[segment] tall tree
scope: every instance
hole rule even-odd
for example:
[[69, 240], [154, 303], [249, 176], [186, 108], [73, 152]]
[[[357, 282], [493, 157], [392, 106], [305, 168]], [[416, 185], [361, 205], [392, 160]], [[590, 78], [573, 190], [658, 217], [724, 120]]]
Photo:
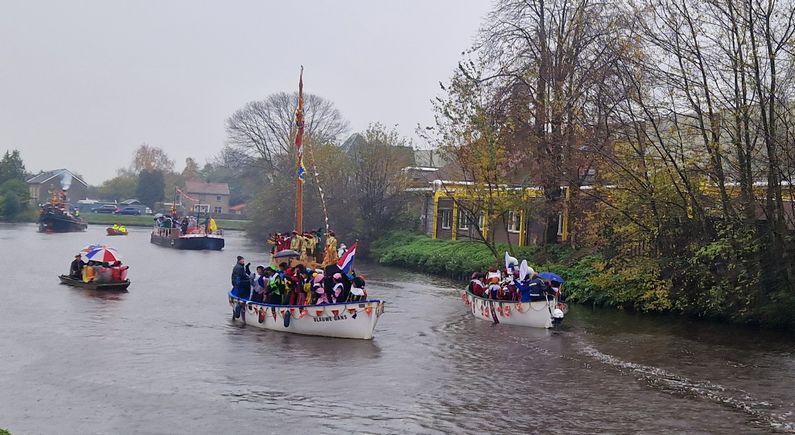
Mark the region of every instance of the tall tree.
[[19, 179], [24, 181], [26, 174], [25, 167], [19, 152], [17, 149], [12, 151], [6, 151], [1, 160], [0, 158], [0, 184], [1, 184], [8, 180], [15, 179]]
[[174, 161], [169, 158], [167, 154], [163, 149], [149, 145], [145, 143], [138, 147], [134, 153], [131, 169], [133, 173], [137, 174], [143, 171], [150, 171], [173, 172], [174, 166]]
[[165, 181], [163, 172], [159, 170], [144, 170], [140, 172], [136, 192], [137, 198], [143, 203], [152, 208], [154, 208], [155, 202], [162, 201], [164, 200]]
[[363, 240], [375, 240], [382, 233], [384, 228], [391, 228], [401, 215], [407, 200], [405, 175], [402, 170], [414, 164], [413, 150], [410, 141], [401, 135], [394, 129], [387, 129], [384, 125], [376, 123], [370, 125], [359, 142], [355, 142], [348, 152], [353, 176], [351, 191], [358, 206], [357, 215], [361, 217], [358, 233]]
[[182, 172], [181, 175], [184, 180], [188, 180], [198, 178], [200, 177], [200, 170], [198, 165], [194, 159], [189, 156], [186, 160], [185, 167]]

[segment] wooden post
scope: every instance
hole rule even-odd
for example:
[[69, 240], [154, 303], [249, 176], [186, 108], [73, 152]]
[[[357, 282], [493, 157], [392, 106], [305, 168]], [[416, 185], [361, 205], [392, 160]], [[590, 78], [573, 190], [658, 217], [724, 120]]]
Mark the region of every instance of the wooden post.
[[564, 187], [565, 191], [563, 212], [562, 221], [563, 219], [562, 226], [562, 231], [561, 240], [564, 242], [568, 240], [568, 230], [569, 210], [570, 190], [570, 186]]
[[439, 208], [440, 192], [434, 192], [433, 203], [433, 210], [432, 217], [433, 215], [432, 232], [432, 239], [437, 239], [438, 235], [438, 214]]
[[451, 240], [456, 240], [457, 238], [458, 207], [455, 197], [453, 199], [451, 223]]
[[301, 179], [296, 179], [296, 221], [295, 230], [299, 235], [303, 234], [302, 223], [302, 218], [303, 212], [302, 207], [302, 203], [303, 183]]

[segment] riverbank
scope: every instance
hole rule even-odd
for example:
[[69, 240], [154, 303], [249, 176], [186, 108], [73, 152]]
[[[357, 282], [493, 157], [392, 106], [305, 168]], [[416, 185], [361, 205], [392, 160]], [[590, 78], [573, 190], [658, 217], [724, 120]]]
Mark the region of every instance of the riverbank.
[[[146, 215], [137, 216], [127, 215], [104, 214], [94, 213], [81, 214], [80, 218], [89, 224], [96, 224], [111, 225], [116, 224], [128, 226], [151, 227], [153, 222], [153, 217]], [[226, 220], [220, 219], [216, 221], [220, 229], [227, 230], [244, 230], [249, 221], [245, 220]]]
[[[621, 258], [615, 257], [608, 259], [600, 252], [573, 249], [555, 245], [543, 248], [533, 247], [512, 247], [498, 244], [497, 249], [501, 254], [507, 251], [520, 260], [526, 259], [535, 270], [555, 272], [565, 278], [564, 292], [569, 302], [616, 308], [629, 311], [665, 313], [692, 314], [677, 304], [676, 292], [670, 279], [664, 279], [658, 260], [646, 257]], [[489, 267], [501, 264], [481, 241], [464, 241], [434, 240], [427, 236], [401, 232], [392, 234], [373, 243], [370, 254], [373, 259], [381, 264], [403, 267], [413, 270], [447, 277], [466, 282], [473, 271], [486, 271]], [[739, 319], [714, 316], [698, 316], [740, 322]]]

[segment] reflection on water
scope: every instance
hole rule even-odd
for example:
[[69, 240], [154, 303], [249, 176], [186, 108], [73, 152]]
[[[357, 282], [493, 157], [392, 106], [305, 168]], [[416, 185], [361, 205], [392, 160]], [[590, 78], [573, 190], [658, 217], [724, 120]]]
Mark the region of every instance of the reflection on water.
[[[0, 425], [20, 434], [151, 433], [432, 433], [648, 432], [759, 433], [794, 430], [795, 342], [786, 335], [669, 317], [639, 316], [573, 306], [561, 332], [491, 324], [471, 318], [458, 296], [457, 283], [410, 272], [360, 263], [359, 270], [367, 277], [370, 294], [389, 301], [372, 341], [307, 337], [249, 328], [233, 323], [226, 298], [231, 270], [239, 253], [257, 264], [267, 260], [265, 247], [248, 244], [239, 233], [229, 232], [224, 252], [176, 251], [148, 244], [148, 230], [133, 228], [125, 238], [107, 238], [102, 227], [93, 225], [88, 232], [57, 235], [36, 234], [34, 225], [0, 225], [4, 261], [0, 262], [0, 272], [8, 284], [0, 286], [0, 380]], [[133, 282], [128, 293], [108, 293], [76, 289], [59, 284], [56, 276], [66, 270], [75, 250], [90, 242], [109, 243], [121, 251]]]

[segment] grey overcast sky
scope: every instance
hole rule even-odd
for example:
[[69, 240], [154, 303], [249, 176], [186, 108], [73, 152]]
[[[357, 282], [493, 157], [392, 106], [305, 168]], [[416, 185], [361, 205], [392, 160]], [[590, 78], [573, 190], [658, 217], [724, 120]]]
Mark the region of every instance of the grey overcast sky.
[[189, 155], [201, 163], [221, 149], [225, 141], [225, 118], [245, 103], [278, 91], [296, 90], [300, 64], [305, 66], [305, 90], [332, 100], [351, 123], [352, 132], [363, 130], [373, 120], [398, 127], [402, 134], [414, 138], [415, 126], [432, 122], [430, 99], [439, 93], [438, 81], [445, 81], [456, 67], [461, 52], [469, 47], [492, 3], [488, 0], [296, 1], [106, 1], [0, 1], [0, 151], [18, 148], [30, 172], [66, 167], [84, 175], [88, 184], [98, 184], [115, 175], [117, 168], [129, 165], [134, 149], [143, 142], [165, 149], [180, 171]]

